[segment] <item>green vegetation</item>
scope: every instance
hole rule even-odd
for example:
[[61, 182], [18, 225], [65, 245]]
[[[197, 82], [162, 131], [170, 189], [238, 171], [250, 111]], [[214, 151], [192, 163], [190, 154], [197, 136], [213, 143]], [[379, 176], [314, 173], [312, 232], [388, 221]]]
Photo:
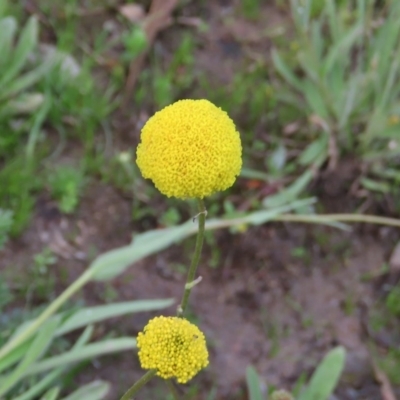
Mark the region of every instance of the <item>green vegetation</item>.
[[[309, 1], [294, 0], [292, 4], [292, 14], [296, 30], [296, 41], [292, 45], [294, 52], [290, 54], [282, 54], [274, 49], [272, 55], [274, 66], [283, 80], [276, 90], [278, 99], [296, 109], [302, 118], [308, 118], [308, 128], [313, 142], [298, 160], [301, 166], [313, 165], [318, 168], [326, 161], [333, 169], [344, 156], [358, 157], [363, 173], [359, 178], [361, 186], [368, 191], [398, 194], [399, 171], [397, 140], [399, 136], [399, 77], [400, 73], [399, 54], [400, 43], [399, 4], [393, 1], [381, 10], [376, 10], [373, 1], [358, 1], [354, 9], [348, 2], [338, 6], [335, 1], [327, 1], [315, 19]], [[376, 23], [382, 17], [385, 23]]]
[[[121, 301], [112, 280], [124, 272], [130, 264], [156, 253], [196, 233], [192, 221], [184, 222], [197, 214], [196, 205], [163, 198], [150, 182], [143, 179], [134, 161], [138, 134], [149, 115], [180, 98], [207, 98], [227, 112], [238, 125], [243, 145], [243, 168], [238, 183], [226, 192], [215, 194], [207, 206], [206, 258], [203, 265], [224, 276], [227, 255], [214, 230], [228, 228], [235, 239], [254, 227], [272, 221], [317, 223], [348, 231], [350, 222], [369, 222], [400, 227], [394, 218], [400, 211], [400, 7], [399, 1], [276, 0], [266, 11], [261, 0], [244, 0], [234, 9], [221, 5], [220, 33], [208, 20], [207, 2], [182, 1], [167, 19], [159, 23], [157, 41], [147, 35], [156, 18], [148, 15], [150, 1], [125, 2], [133, 8], [121, 13], [120, 3], [37, 0], [32, 7], [5, 0], [0, 0], [0, 249], [2, 260], [0, 275], [0, 397], [6, 399], [106, 399], [110, 384], [100, 379], [79, 388], [71, 383], [82, 367], [101, 355], [135, 350], [136, 342], [115, 324], [112, 329], [102, 321], [109, 318], [167, 307], [173, 300]], [[23, 248], [40, 229], [48, 229], [47, 235], [54, 235], [50, 225], [58, 218], [74, 227], [66, 233], [76, 240], [75, 225], [81, 227], [91, 219], [80, 213], [82, 201], [98, 183], [114, 191], [131, 205], [125, 219], [134, 224], [134, 240], [131, 244], [103, 254], [103, 247], [87, 253], [79, 265], [88, 269], [72, 284], [68, 257], [61, 256], [44, 239], [19, 264], [6, 260], [8, 255]], [[311, 364], [291, 390], [296, 400], [327, 399], [333, 393], [342, 372], [345, 353], [340, 346], [328, 353], [309, 380]], [[371, 304], [368, 322], [371, 332], [399, 332], [400, 288], [394, 284], [376, 304]], [[374, 360], [394, 385], [399, 385], [400, 353], [392, 342], [383, 349], [371, 342], [370, 347]], [[258, 319], [270, 346], [269, 357], [274, 358], [280, 351], [280, 335], [292, 334], [263, 308]], [[325, 193], [318, 180], [327, 176], [329, 189], [339, 181], [339, 193], [351, 214], [322, 215], [328, 205], [313, 196]], [[243, 372], [250, 400], [278, 397], [252, 366]], [[181, 258], [169, 262], [173, 277], [184, 278], [195, 241], [190, 238], [180, 247]], [[308, 243], [296, 243], [288, 253], [310, 273], [314, 253]], [[331, 245], [326, 232], [312, 238], [326, 253], [341, 254], [344, 260], [349, 254], [347, 239]], [[185, 391], [186, 398], [218, 399], [216, 382], [205, 389], [197, 382]], [[104, 282], [96, 299], [110, 304], [88, 307], [80, 290], [91, 282]], [[297, 312], [302, 329], [313, 329], [314, 322], [304, 307], [286, 294], [281, 299]], [[342, 305], [345, 315], [352, 318], [359, 306], [357, 296], [349, 292]], [[359, 278], [366, 283], [391, 273], [388, 264]], [[265, 15], [276, 9], [283, 22], [277, 27], [270, 27]], [[221, 71], [205, 68], [215, 56]], [[157, 387], [154, 396], [165, 399], [165, 393]], [[340, 168], [350, 162], [354, 168], [349, 172]], [[378, 210], [383, 217], [361, 214]], [[193, 321], [200, 322], [203, 316], [191, 314]], [[48, 208], [55, 211], [54, 216], [44, 217]], [[237, 22], [244, 30], [229, 30]], [[259, 26], [257, 35], [247, 33]], [[192, 19], [193, 10], [201, 16]], [[135, 81], [131, 89], [126, 82]], [[210, 50], [209, 58], [201, 59]]]
[[[331, 396], [337, 384], [344, 367], [345, 361], [345, 350], [341, 347], [337, 347], [329, 352], [320, 363], [310, 379], [309, 383], [303, 387], [297, 387], [295, 395], [297, 400], [309, 400], [313, 399], [326, 400]], [[263, 386], [259, 377], [255, 369], [250, 366], [246, 372], [246, 381], [250, 400], [264, 400], [268, 397], [263, 392]], [[293, 400], [294, 398], [290, 393], [283, 390], [278, 390], [271, 393], [271, 400]]]

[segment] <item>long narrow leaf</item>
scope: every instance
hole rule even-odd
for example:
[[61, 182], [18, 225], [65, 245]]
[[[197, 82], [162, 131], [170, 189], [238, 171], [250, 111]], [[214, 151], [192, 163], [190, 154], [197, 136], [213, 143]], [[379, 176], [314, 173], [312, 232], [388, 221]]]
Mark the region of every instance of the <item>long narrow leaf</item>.
[[390, 69], [389, 74], [385, 83], [385, 86], [381, 96], [378, 97], [375, 105], [377, 108], [384, 109], [388, 107], [388, 103], [392, 100], [390, 96], [393, 92], [393, 86], [395, 82], [396, 78], [398, 78], [399, 73], [400, 59], [394, 59], [391, 65]]
[[327, 400], [332, 393], [337, 384], [344, 367], [346, 353], [343, 347], [337, 347], [329, 352], [324, 358], [314, 373], [307, 388], [300, 394], [298, 400]]
[[1, 381], [0, 391], [0, 395], [6, 394], [14, 385], [20, 381], [26, 372], [36, 360], [42, 356], [50, 345], [54, 337], [53, 335], [60, 322], [60, 318], [54, 318], [46, 322], [39, 331], [36, 336], [23, 359], [10, 375]]
[[246, 379], [247, 387], [249, 394], [249, 400], [264, 400], [264, 397], [261, 391], [261, 387], [259, 377], [254, 367], [250, 366], [249, 365], [246, 369]]
[[50, 386], [61, 374], [65, 372], [66, 367], [60, 367], [51, 371], [43, 377], [40, 381], [36, 383], [32, 386], [23, 394], [13, 399], [14, 400], [30, 400], [34, 399]]
[[0, 0], [0, 18], [6, 15], [6, 13], [9, 3], [8, 5], [8, 0]]
[[340, 17], [338, 16], [334, 0], [325, 0], [325, 10], [327, 13], [330, 32], [331, 35], [334, 43], [339, 41], [343, 33], [341, 30], [340, 21]]
[[142, 300], [127, 302], [115, 303], [101, 306], [84, 308], [79, 310], [66, 320], [57, 331], [55, 335], [62, 335], [87, 325], [91, 324], [110, 318], [120, 316], [125, 314], [132, 313], [156, 310], [168, 307], [174, 303], [174, 299], [167, 299], [165, 300]]
[[14, 17], [7, 17], [2, 19], [0, 14], [0, 55], [1, 53], [0, 62], [0, 73], [4, 73], [6, 72], [5, 68], [9, 62], [9, 60], [17, 27], [17, 23]]
[[326, 104], [326, 100], [323, 96], [318, 86], [310, 80], [306, 80], [304, 83], [304, 94], [311, 111], [313, 113], [326, 120], [329, 118], [329, 113]]
[[289, 203], [298, 197], [299, 195], [306, 187], [310, 182], [313, 176], [311, 169], [306, 171], [289, 186], [280, 192], [278, 194], [266, 197], [263, 201], [263, 206], [269, 208], [274, 208]]
[[3, 87], [0, 93], [0, 102], [8, 99], [14, 96], [20, 92], [28, 88], [34, 84], [42, 78], [46, 74], [47, 74], [54, 65], [53, 60], [47, 60], [41, 64], [35, 69], [23, 75], [17, 79], [13, 81], [7, 86]]
[[51, 389], [43, 396], [42, 396], [40, 400], [55, 400], [57, 399], [60, 392], [60, 389], [57, 387], [55, 387]]
[[59, 355], [48, 358], [33, 365], [27, 370], [24, 375], [27, 376], [34, 374], [40, 373], [62, 366], [90, 359], [107, 354], [123, 351], [132, 351], [136, 346], [136, 341], [134, 338], [122, 337], [120, 338], [106, 340], [89, 344], [78, 349], [74, 349]]
[[20, 38], [13, 54], [13, 58], [8, 68], [0, 78], [0, 87], [3, 87], [14, 78], [15, 78], [24, 66], [31, 52], [33, 51], [37, 44], [38, 36], [38, 22], [36, 17], [32, 16], [28, 21], [22, 31]]
[[303, 90], [303, 86], [300, 79], [299, 80], [287, 65], [282, 59], [279, 54], [277, 50], [273, 49], [272, 52], [272, 60], [274, 64], [274, 65], [277, 70], [287, 82], [298, 90], [301, 91]]
[[0, 372], [1, 372], [8, 368], [23, 358], [30, 346], [32, 341], [27, 341], [22, 344], [6, 356], [1, 358], [0, 361]]
[[28, 142], [26, 146], [26, 155], [28, 160], [31, 160], [33, 158], [36, 145], [39, 138], [40, 130], [51, 107], [51, 102], [50, 98], [46, 98], [38, 111], [35, 115], [33, 120], [33, 124], [29, 134]]
[[100, 381], [95, 381], [88, 384], [80, 388], [68, 396], [60, 400], [100, 400], [104, 399], [107, 395], [110, 389], [110, 384], [107, 382], [98, 380]]
[[325, 63], [323, 67], [323, 75], [326, 76], [330, 73], [332, 69], [335, 65], [335, 63], [339, 58], [344, 57], [350, 57], [349, 51], [356, 41], [360, 38], [363, 31], [362, 26], [356, 25], [350, 30], [348, 34], [344, 36], [341, 40], [332, 47], [327, 56]]
[[[32, 400], [42, 393], [45, 390], [61, 375], [67, 370], [68, 366], [67, 365], [54, 369], [45, 375], [41, 380], [30, 387], [28, 391], [12, 400]], [[93, 331], [93, 326], [89, 325], [80, 336], [74, 345], [72, 350], [76, 350], [84, 346], [90, 339], [92, 335]]]

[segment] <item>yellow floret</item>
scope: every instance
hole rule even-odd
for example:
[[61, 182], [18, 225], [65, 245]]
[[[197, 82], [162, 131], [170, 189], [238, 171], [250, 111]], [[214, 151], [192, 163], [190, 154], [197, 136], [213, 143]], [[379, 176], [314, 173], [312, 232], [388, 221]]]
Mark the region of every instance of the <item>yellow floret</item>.
[[176, 317], [167, 317], [161, 316], [153, 319], [146, 325], [143, 331], [138, 334], [137, 341], [139, 360], [143, 369], [153, 369], [157, 370], [157, 375], [165, 379], [176, 378], [179, 383], [185, 383], [191, 379], [202, 369], [208, 365], [208, 353], [204, 334], [194, 325], [185, 319]]
[[232, 186], [240, 172], [242, 163], [241, 155], [242, 151], [240, 137], [233, 122], [225, 112], [207, 100], [182, 100], [164, 108], [148, 120], [141, 132], [141, 142], [137, 149], [137, 163], [144, 177], [152, 180], [157, 188], [165, 195], [180, 198], [203, 198], [216, 192], [224, 190]]

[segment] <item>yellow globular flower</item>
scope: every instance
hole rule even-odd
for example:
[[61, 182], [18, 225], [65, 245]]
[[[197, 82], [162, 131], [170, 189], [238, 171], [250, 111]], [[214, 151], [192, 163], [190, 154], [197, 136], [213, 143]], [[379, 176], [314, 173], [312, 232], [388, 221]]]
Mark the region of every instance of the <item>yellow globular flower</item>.
[[148, 322], [143, 331], [138, 334], [137, 343], [139, 360], [143, 369], [153, 369], [157, 370], [157, 375], [165, 379], [176, 378], [179, 383], [185, 383], [191, 379], [202, 369], [208, 365], [208, 353], [204, 334], [194, 325], [184, 318], [160, 316], [152, 319]]
[[240, 137], [233, 122], [225, 112], [207, 100], [180, 100], [166, 107], [150, 118], [144, 126], [141, 133], [141, 141], [137, 149], [137, 163], [144, 177], [152, 180], [157, 188], [168, 197], [187, 198], [203, 198], [216, 192], [224, 190], [232, 186], [240, 172], [242, 164], [241, 156], [242, 152]]

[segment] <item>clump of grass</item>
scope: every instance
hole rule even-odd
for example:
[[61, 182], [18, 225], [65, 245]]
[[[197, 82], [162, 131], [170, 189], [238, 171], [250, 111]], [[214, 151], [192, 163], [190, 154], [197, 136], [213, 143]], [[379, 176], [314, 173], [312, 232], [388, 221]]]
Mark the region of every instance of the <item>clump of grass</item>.
[[84, 182], [84, 174], [82, 170], [71, 166], [59, 166], [49, 174], [48, 182], [50, 191], [53, 198], [57, 200], [59, 208], [63, 213], [69, 214], [74, 212], [78, 204]]
[[358, 1], [338, 4], [328, 0], [318, 12], [313, 12], [314, 2], [307, 0], [292, 0], [291, 9], [296, 31], [296, 45], [288, 52], [274, 50], [272, 55], [274, 66], [282, 79], [276, 90], [279, 101], [296, 108], [308, 126], [310, 144], [308, 154], [303, 156], [304, 164], [318, 167], [327, 162], [333, 169], [340, 158], [347, 154], [355, 155], [364, 166], [359, 182], [365, 190], [383, 193], [397, 193], [400, 174], [398, 158], [400, 148], [398, 138], [400, 115], [398, 99], [400, 92], [400, 26], [399, 22], [400, 6], [396, 1], [381, 10], [376, 9], [373, 1]]

